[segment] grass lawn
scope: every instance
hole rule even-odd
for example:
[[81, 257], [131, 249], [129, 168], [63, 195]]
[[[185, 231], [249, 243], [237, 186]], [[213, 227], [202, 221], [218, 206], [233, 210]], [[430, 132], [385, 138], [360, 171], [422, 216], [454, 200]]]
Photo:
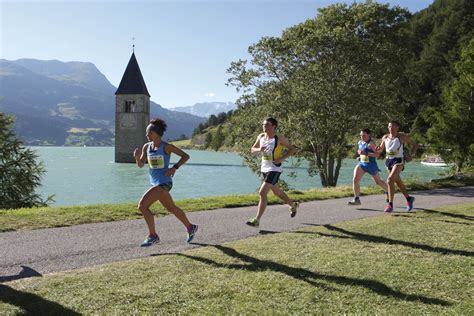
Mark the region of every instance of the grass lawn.
[[191, 146], [191, 139], [186, 139], [182, 140], [169, 142], [175, 146], [180, 147], [184, 147], [182, 146], [186, 147]]
[[213, 245], [181, 253], [153, 256], [148, 258], [98, 266], [0, 284], [0, 314], [32, 312], [36, 314], [73, 313], [128, 314], [135, 313], [252, 314], [330, 314], [338, 313], [406, 315], [417, 314], [474, 315], [473, 265], [474, 233], [472, 226], [474, 222], [474, 203], [417, 212], [413, 214], [396, 214], [303, 229], [287, 233], [269, 234], [219, 245]]
[[[102, 222], [142, 218], [134, 203], [124, 204], [107, 204], [74, 206], [30, 208], [11, 210], [0, 210], [0, 232], [68, 226], [81, 224]], [[215, 209], [258, 205], [258, 194], [252, 194], [197, 198], [180, 200], [175, 203], [187, 212]], [[295, 200], [302, 201], [320, 200], [352, 196], [352, 188], [347, 186], [341, 187], [300, 191], [290, 191], [288, 195]], [[419, 190], [426, 190], [443, 187], [456, 187], [468, 185], [474, 185], [474, 176], [463, 180], [446, 180], [427, 183], [406, 182], [410, 191]], [[162, 216], [170, 214], [158, 203], [152, 205], [152, 210], [156, 216]], [[364, 187], [362, 191], [362, 195], [382, 193], [379, 187]], [[269, 204], [282, 203], [279, 199], [269, 194]]]

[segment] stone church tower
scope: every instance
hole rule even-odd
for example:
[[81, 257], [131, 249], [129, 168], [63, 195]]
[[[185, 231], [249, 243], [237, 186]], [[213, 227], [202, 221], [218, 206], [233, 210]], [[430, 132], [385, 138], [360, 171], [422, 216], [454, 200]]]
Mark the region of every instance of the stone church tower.
[[149, 122], [150, 118], [150, 95], [148, 91], [137, 61], [134, 52], [133, 52], [119, 86], [115, 93], [116, 97], [115, 126], [115, 162], [124, 163], [134, 163], [133, 152], [135, 148], [141, 149], [143, 144], [147, 142], [145, 129]]

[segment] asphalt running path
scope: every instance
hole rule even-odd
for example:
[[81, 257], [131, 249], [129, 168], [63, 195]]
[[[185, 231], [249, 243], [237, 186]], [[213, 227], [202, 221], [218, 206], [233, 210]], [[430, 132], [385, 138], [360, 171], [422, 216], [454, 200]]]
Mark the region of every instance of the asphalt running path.
[[[138, 245], [148, 233], [144, 219], [80, 225], [76, 226], [29, 231], [0, 233], [0, 283], [21, 278], [74, 269], [107, 263], [151, 256], [155, 254], [174, 253], [197, 247], [200, 245], [186, 244], [186, 230], [174, 216], [166, 216], [156, 220], [161, 242], [147, 248], [142, 248]], [[346, 205], [350, 198], [345, 198], [302, 203], [295, 218], [290, 218], [287, 205], [273, 205], [268, 207], [258, 229], [245, 225], [245, 221], [255, 215], [256, 207], [246, 207], [205, 211], [188, 213], [190, 221], [200, 226], [193, 242], [204, 244], [221, 244], [229, 241], [242, 239], [266, 233], [289, 231], [308, 226], [321, 225], [374, 216], [391, 216], [383, 213], [385, 195], [375, 195], [361, 197], [363, 204], [355, 207]], [[415, 211], [420, 212], [424, 209], [432, 209], [440, 206], [474, 201], [474, 186], [461, 188], [415, 192]], [[405, 212], [405, 199], [398, 193], [395, 198], [395, 212]]]

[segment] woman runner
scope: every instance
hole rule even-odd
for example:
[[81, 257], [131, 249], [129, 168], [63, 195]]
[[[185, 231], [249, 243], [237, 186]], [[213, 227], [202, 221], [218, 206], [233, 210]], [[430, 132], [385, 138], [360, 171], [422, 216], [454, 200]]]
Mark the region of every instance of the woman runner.
[[[162, 141], [163, 134], [166, 130], [167, 126], [163, 120], [157, 118], [150, 121], [146, 129], [146, 136], [150, 142], [144, 144], [141, 151], [137, 147], [134, 151], [134, 157], [139, 168], [143, 167], [148, 160], [150, 181], [152, 187], [146, 191], [140, 200], [138, 206], [146, 221], [150, 233], [140, 245], [144, 248], [160, 241], [155, 228], [154, 217], [149, 208], [154, 202], [159, 201], [166, 209], [177, 217], [187, 229], [187, 243], [191, 242], [199, 226], [190, 223], [186, 215], [180, 208], [176, 206], [169, 192], [173, 187], [172, 178], [178, 168], [181, 166], [189, 159], [189, 155], [175, 146]], [[181, 158], [173, 167], [169, 168], [170, 157], [173, 152]]]
[[381, 179], [379, 175], [380, 170], [377, 165], [376, 158], [380, 155], [377, 151], [375, 142], [371, 139], [371, 133], [370, 129], [365, 128], [361, 130], [360, 135], [361, 140], [358, 143], [358, 147], [359, 161], [358, 165], [354, 168], [353, 185], [354, 199], [347, 204], [352, 205], [361, 205], [360, 196], [360, 181], [365, 173], [369, 173], [372, 177], [375, 183], [381, 187], [384, 191], [387, 196], [387, 203], [388, 201], [388, 193], [387, 184], [383, 181]]

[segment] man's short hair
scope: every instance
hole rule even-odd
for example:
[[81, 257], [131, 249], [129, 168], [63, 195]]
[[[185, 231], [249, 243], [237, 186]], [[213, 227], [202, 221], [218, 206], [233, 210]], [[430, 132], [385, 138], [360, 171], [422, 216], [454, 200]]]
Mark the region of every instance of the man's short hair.
[[271, 117], [268, 117], [264, 120], [268, 122], [269, 122], [274, 126], [276, 127], [278, 124], [277, 120], [275, 118]]

